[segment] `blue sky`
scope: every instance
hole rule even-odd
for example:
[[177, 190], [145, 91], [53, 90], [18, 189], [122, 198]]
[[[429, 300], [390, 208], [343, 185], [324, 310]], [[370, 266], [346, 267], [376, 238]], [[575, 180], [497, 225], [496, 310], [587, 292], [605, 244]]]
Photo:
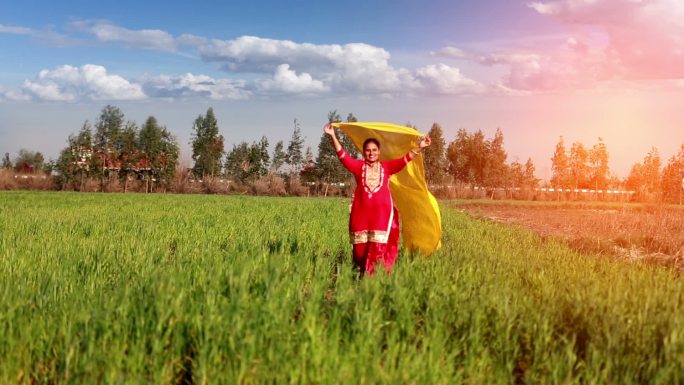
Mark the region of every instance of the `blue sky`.
[[293, 119], [297, 118], [308, 143], [315, 151], [327, 112], [334, 109], [344, 116], [351, 111], [361, 120], [412, 123], [427, 132], [434, 121], [441, 124], [449, 142], [459, 128], [483, 130], [488, 137], [501, 127], [510, 161], [534, 159], [539, 177], [550, 178], [550, 158], [561, 134], [568, 145], [577, 140], [590, 148], [601, 136], [608, 145], [613, 170], [624, 177], [632, 163], [641, 161], [652, 145], [658, 148], [664, 161], [675, 153], [684, 139], [678, 124], [684, 116], [678, 102], [684, 90], [684, 41], [684, 7], [677, 0], [655, 0], [641, 3], [616, 0], [517, 1], [513, 0], [460, 1], [234, 1], [166, 2], [128, 0], [113, 2], [72, 1], [64, 2], [30, 1], [0, 3], [0, 154], [16, 155], [21, 147], [40, 152], [53, 159], [65, 145], [69, 134], [77, 132], [86, 119], [93, 122], [104, 105], [114, 104], [139, 125], [152, 114], [178, 138], [185, 162], [189, 162], [188, 144], [193, 119], [213, 106], [228, 148], [242, 140], [253, 141], [265, 134], [272, 142], [290, 139]]

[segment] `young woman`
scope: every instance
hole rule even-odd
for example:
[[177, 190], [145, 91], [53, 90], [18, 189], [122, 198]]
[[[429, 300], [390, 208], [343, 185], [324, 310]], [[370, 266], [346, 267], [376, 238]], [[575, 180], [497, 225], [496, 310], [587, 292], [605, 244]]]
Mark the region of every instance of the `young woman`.
[[426, 147], [431, 144], [430, 137], [421, 138], [419, 145], [400, 158], [387, 161], [379, 161], [381, 143], [377, 140], [369, 137], [363, 144], [363, 160], [354, 159], [345, 152], [336, 135], [334, 127], [330, 124], [326, 124], [323, 131], [330, 136], [341, 162], [354, 176], [357, 184], [353, 197], [351, 209], [349, 227], [351, 242], [353, 246], [353, 257], [354, 263], [360, 270], [361, 275], [367, 274], [372, 275], [376, 263], [382, 263], [387, 271], [391, 271], [398, 253], [399, 228], [399, 216], [393, 202], [389, 187], [389, 179], [391, 175], [399, 172], [417, 155]]

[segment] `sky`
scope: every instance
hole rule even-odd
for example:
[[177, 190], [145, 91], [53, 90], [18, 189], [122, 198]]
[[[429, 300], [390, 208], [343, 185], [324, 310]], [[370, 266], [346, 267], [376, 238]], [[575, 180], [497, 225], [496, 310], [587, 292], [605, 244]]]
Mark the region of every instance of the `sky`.
[[242, 141], [253, 142], [265, 135], [271, 143], [290, 140], [296, 118], [308, 145], [316, 151], [329, 110], [335, 110], [344, 118], [350, 112], [361, 121], [384, 121], [402, 125], [409, 123], [426, 133], [435, 122], [441, 125], [446, 141], [451, 142], [459, 129], [482, 130], [489, 139], [501, 128], [509, 162], [533, 160], [538, 178], [550, 179], [552, 152], [562, 136], [567, 149], [577, 141], [589, 149], [601, 139], [608, 146], [610, 170], [618, 177], [626, 177], [633, 163], [640, 162], [654, 146], [665, 164], [684, 142], [684, 0], [569, 0], [549, 1], [477, 0], [224, 1], [38, 1], [0, 2], [0, 156], [8, 152], [13, 159], [22, 148], [43, 153], [47, 159], [55, 159], [67, 143], [68, 135], [77, 133], [86, 121], [94, 124], [103, 106], [114, 105], [139, 126], [151, 115], [175, 135], [181, 148], [182, 162], [190, 166], [190, 142], [193, 120], [213, 107], [228, 150]]

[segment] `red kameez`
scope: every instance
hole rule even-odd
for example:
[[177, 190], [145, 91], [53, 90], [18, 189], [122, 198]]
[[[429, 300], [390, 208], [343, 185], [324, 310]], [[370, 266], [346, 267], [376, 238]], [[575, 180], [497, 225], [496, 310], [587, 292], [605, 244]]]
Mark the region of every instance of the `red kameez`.
[[375, 264], [381, 261], [387, 271], [391, 271], [398, 253], [399, 228], [399, 216], [393, 202], [389, 187], [389, 180], [390, 176], [400, 171], [412, 160], [411, 152], [400, 158], [387, 161], [378, 162], [373, 166], [367, 164], [364, 160], [354, 159], [342, 149], [337, 154], [342, 163], [354, 176], [357, 184], [352, 201], [349, 226], [350, 236], [353, 247], [354, 262], [360, 269], [362, 273], [373, 274]]

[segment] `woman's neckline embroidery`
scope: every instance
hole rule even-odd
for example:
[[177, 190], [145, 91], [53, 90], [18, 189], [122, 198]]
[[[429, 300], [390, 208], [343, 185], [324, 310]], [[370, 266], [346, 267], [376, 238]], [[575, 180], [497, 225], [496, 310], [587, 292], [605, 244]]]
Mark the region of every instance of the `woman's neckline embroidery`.
[[364, 189], [368, 195], [369, 198], [381, 188], [383, 182], [384, 176], [384, 170], [380, 163], [376, 161], [373, 165], [369, 165], [364, 162], [362, 176], [362, 181]]

